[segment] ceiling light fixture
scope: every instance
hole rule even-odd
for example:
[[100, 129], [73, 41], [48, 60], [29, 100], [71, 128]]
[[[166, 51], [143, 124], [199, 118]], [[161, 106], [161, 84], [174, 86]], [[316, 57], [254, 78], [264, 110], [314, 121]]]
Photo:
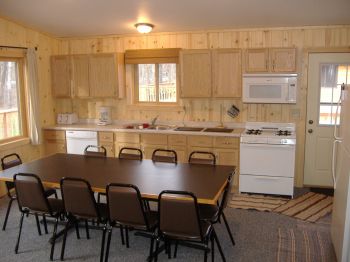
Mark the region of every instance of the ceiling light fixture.
[[150, 33], [152, 30], [154, 26], [153, 24], [147, 23], [139, 23], [135, 24], [135, 26], [138, 32], [140, 33], [147, 34], [145, 33]]

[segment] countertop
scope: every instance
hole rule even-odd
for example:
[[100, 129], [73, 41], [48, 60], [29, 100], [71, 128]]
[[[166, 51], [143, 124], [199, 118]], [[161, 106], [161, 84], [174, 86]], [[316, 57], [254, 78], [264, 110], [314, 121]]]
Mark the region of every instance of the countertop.
[[[154, 129], [130, 129], [123, 127], [123, 125], [114, 124], [102, 126], [96, 124], [92, 124], [78, 123], [79, 124], [66, 125], [60, 124], [44, 127], [42, 128], [45, 130], [61, 130], [65, 131], [70, 130], [98, 131], [117, 132], [140, 133], [146, 133], [165, 134], [169, 134], [176, 135], [174, 134], [183, 135], [195, 135], [214, 136], [235, 137], [239, 137], [244, 130], [241, 126], [236, 128], [231, 126], [229, 128], [235, 129], [230, 133], [213, 132], [193, 131], [174, 131], [175, 127], [173, 128], [163, 130], [159, 129], [160, 130]], [[210, 125], [206, 127], [211, 127]], [[203, 125], [200, 126], [203, 127]]]

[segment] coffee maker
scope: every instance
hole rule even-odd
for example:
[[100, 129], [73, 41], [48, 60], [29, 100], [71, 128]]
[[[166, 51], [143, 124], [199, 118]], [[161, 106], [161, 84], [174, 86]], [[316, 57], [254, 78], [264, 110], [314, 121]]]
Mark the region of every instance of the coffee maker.
[[98, 125], [107, 125], [112, 123], [111, 112], [111, 107], [101, 106], [103, 107], [99, 107], [99, 118]]

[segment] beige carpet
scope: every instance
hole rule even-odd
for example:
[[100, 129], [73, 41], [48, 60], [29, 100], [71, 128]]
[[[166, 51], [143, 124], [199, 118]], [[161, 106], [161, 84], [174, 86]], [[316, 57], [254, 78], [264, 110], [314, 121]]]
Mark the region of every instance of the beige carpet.
[[278, 197], [259, 195], [238, 194], [233, 196], [228, 206], [233, 208], [248, 209], [252, 209], [260, 211], [274, 212], [289, 216], [306, 221], [311, 222], [316, 222], [320, 218], [331, 212], [332, 210], [333, 197], [321, 194], [310, 192], [294, 199], [290, 200], [284, 198]]

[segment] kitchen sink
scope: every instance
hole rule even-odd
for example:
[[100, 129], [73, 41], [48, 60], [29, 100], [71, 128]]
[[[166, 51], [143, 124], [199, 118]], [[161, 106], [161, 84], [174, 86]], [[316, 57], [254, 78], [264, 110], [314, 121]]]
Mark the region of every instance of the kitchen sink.
[[226, 133], [230, 133], [235, 129], [225, 128], [207, 128], [202, 131], [207, 132], [215, 132]]
[[191, 131], [198, 132], [203, 130], [205, 128], [199, 127], [177, 127], [177, 128], [173, 130], [175, 131]]
[[155, 126], [150, 126], [147, 128], [145, 129], [156, 130], [167, 130], [172, 128], [172, 127], [165, 125], [157, 125]]

